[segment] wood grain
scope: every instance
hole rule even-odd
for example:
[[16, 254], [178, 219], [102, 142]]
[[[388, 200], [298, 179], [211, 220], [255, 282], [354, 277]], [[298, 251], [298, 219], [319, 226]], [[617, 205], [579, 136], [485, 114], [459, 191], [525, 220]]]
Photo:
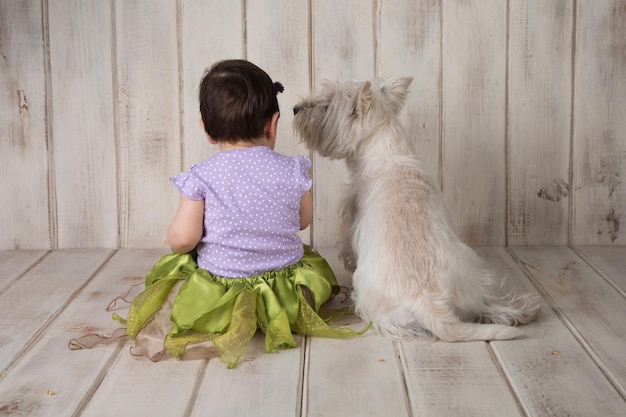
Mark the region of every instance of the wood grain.
[[[280, 81], [286, 90], [278, 95], [280, 114], [275, 150], [286, 155], [302, 155], [311, 156], [306, 147], [296, 135], [292, 126], [293, 116], [292, 107], [303, 97], [308, 95], [309, 87], [309, 8], [307, 0], [264, 0], [247, 3], [247, 59], [264, 69], [274, 81]], [[299, 233], [305, 243], [310, 244], [313, 226]], [[320, 182], [326, 182], [321, 177]]]
[[[349, 80], [354, 78], [363, 79], [373, 79], [375, 69], [374, 44], [374, 21], [372, 0], [363, 1], [353, 0], [337, 2], [330, 0], [320, 0], [312, 2], [312, 56], [310, 64], [313, 90], [320, 89], [322, 81], [327, 80], [332, 82]], [[333, 246], [340, 238], [340, 224], [338, 216], [341, 198], [345, 193], [347, 174], [343, 163], [322, 158], [315, 154], [313, 158], [315, 179], [313, 192], [314, 200], [314, 218], [313, 241], [314, 247]]]
[[[406, 367], [407, 380], [414, 404], [414, 415], [423, 415], [431, 417], [459, 415], [493, 417], [522, 416], [516, 404], [517, 400], [508, 387], [508, 383], [499, 370], [499, 366], [493, 359], [486, 342], [454, 343], [434, 342], [426, 340], [402, 341]], [[485, 401], [482, 395], [488, 391], [490, 396], [490, 401]]]
[[[414, 142], [415, 151], [441, 185], [453, 219], [464, 241], [485, 245], [624, 245], [620, 224], [626, 214], [626, 129], [622, 109], [626, 107], [626, 63], [624, 55], [626, 0], [584, 1], [483, 0], [351, 1], [314, 0], [237, 2], [218, 0], [64, 2], [0, 0], [0, 203], [0, 249], [45, 249], [80, 247], [160, 247], [179, 197], [167, 179], [215, 152], [198, 126], [197, 88], [204, 69], [222, 58], [247, 58], [259, 64], [288, 88], [279, 96], [282, 112], [277, 149], [285, 153], [307, 153], [292, 132], [290, 108], [298, 99], [318, 89], [323, 80], [371, 79], [378, 76], [405, 75], [414, 77], [411, 93], [401, 116]], [[341, 238], [338, 212], [347, 174], [342, 164], [314, 156], [314, 223], [302, 236], [319, 247], [332, 245]]]
[[[124, 342], [82, 351], [70, 351], [67, 346], [68, 339], [96, 332], [105, 334], [120, 326], [103, 310], [110, 300], [138, 282], [165, 250], [119, 250], [112, 257], [108, 250], [63, 250], [49, 253], [0, 294], [0, 360], [0, 411], [5, 414], [39, 416], [101, 415], [104, 409], [113, 414], [190, 416], [194, 415], [363, 416], [453, 415], [476, 416], [624, 416], [626, 405], [620, 374], [623, 370], [624, 333], [619, 320], [623, 315], [623, 293], [605, 281], [608, 276], [616, 282], [625, 276], [613, 254], [587, 250], [586, 262], [569, 248], [555, 247], [506, 249], [481, 247], [476, 250], [499, 274], [508, 276], [507, 288], [539, 292], [545, 301], [538, 321], [522, 327], [525, 334], [521, 339], [500, 342], [447, 344], [424, 339], [395, 341], [370, 333], [350, 340], [315, 338], [298, 339], [299, 348], [271, 355], [264, 352], [262, 335], [257, 333], [236, 369], [229, 370], [218, 361], [178, 361], [171, 359], [158, 363], [131, 356]], [[321, 248], [321, 252], [330, 260], [341, 284], [349, 285], [349, 274], [336, 264], [336, 248]], [[0, 261], [9, 268], [17, 262], [0, 251]], [[19, 340], [22, 347], [8, 351], [6, 341]], [[124, 317], [128, 307], [120, 303], [114, 310]], [[612, 268], [599, 269], [603, 258]], [[606, 319], [612, 314], [619, 316], [607, 325]], [[594, 270], [586, 263], [595, 258]]]
[[266, 353], [264, 347], [264, 336], [259, 330], [252, 340], [236, 368], [229, 369], [217, 359], [210, 361], [200, 382], [196, 401], [191, 416], [198, 417], [210, 415], [221, 416], [265, 416], [265, 415], [278, 417], [299, 416], [302, 393], [302, 350], [305, 338], [296, 337], [298, 348], [279, 351], [273, 354]]
[[[146, 357], [134, 357], [127, 351], [127, 344], [107, 370], [106, 375], [95, 394], [89, 401], [81, 416], [101, 416], [104, 409], [108, 415], [183, 416], [195, 391], [196, 380], [194, 376], [203, 370], [204, 361], [179, 361], [171, 357], [160, 362], [152, 363]], [[137, 396], [138, 390], [148, 386], [152, 388]], [[151, 385], [157, 380], [162, 382], [155, 386]]]
[[[16, 283], [12, 292], [24, 294], [21, 300], [23, 304], [22, 317], [27, 317], [35, 323], [21, 326], [12, 334], [22, 337], [32, 337], [32, 327], [39, 318], [49, 314], [51, 303], [57, 302], [58, 316], [46, 326], [32, 345], [3, 376], [0, 385], [0, 409], [32, 416], [65, 416], [78, 414], [100, 384], [112, 361], [120, 352], [122, 345], [118, 344], [97, 347], [90, 350], [72, 351], [66, 346], [71, 338], [93, 333], [108, 334], [120, 325], [111, 319], [111, 313], [104, 311], [110, 300], [126, 291], [130, 285], [142, 282], [145, 273], [162, 253], [151, 251], [124, 251], [116, 253], [68, 304], [70, 294], [86, 282], [111, 254], [109, 250], [64, 250], [51, 253], [35, 268], [29, 272], [28, 277], [31, 282], [28, 288], [18, 286], [25, 285], [26, 276]], [[4, 307], [7, 293], [0, 304]], [[118, 309], [119, 314], [125, 316], [124, 312]], [[39, 287], [41, 291], [32, 290]]]
[[615, 246], [611, 247], [603, 246], [580, 246], [573, 249], [617, 289], [626, 297], [626, 247], [622, 246]]
[[405, 396], [397, 354], [392, 341], [370, 332], [357, 338], [344, 340], [316, 338], [310, 339], [309, 361], [304, 383], [306, 396], [303, 408], [306, 416], [334, 416], [341, 417], [349, 415], [372, 416], [388, 415], [401, 417], [409, 415], [407, 400]]
[[[103, 364], [88, 365], [88, 370], [94, 377], [98, 365], [103, 366], [102, 373], [106, 375], [99, 383], [96, 393], [88, 392], [84, 395], [88, 401], [80, 416], [102, 416], [102, 410], [107, 410], [107, 414], [183, 416], [194, 395], [197, 381], [194, 376], [204, 370], [204, 361], [179, 361], [171, 357], [155, 364], [144, 357], [133, 356], [129, 350], [132, 342], [128, 341], [115, 359]], [[87, 303], [93, 307], [95, 302], [87, 298], [96, 297], [103, 307], [115, 296], [124, 292], [130, 284], [141, 283], [145, 274], [151, 267], [167, 251], [159, 250], [125, 250], [117, 252], [105, 268], [86, 289], [76, 302]], [[86, 327], [111, 330], [121, 326], [109, 318], [111, 314], [100, 310], [94, 320], [76, 325], [77, 331], [82, 331]], [[110, 355], [116, 353], [116, 345], [111, 346], [98, 346], [95, 350], [108, 351]], [[116, 312], [123, 317], [127, 316], [126, 311], [129, 307], [122, 302]], [[151, 386], [154, 381], [163, 381], [157, 385], [139, 395], [137, 390], [144, 391], [145, 387]], [[62, 356], [78, 355], [89, 356], [88, 352], [69, 352]], [[101, 287], [108, 285], [106, 291]]]
[[[474, 0], [460, 2], [442, 2], [443, 33], [442, 37], [443, 59], [442, 65], [443, 105], [443, 160], [442, 190], [453, 220], [464, 242], [476, 245], [503, 245], [505, 241], [505, 101], [506, 61], [506, 2]], [[479, 24], [482, 20], [490, 24]]]
[[136, 247], [156, 247], [163, 246], [167, 228], [174, 214], [178, 201], [178, 194], [167, 178], [180, 172], [181, 158], [179, 99], [179, 81], [177, 20], [172, 17], [177, 15], [176, 2], [165, 0], [141, 0], [133, 2], [116, 1], [115, 12], [116, 54], [118, 129], [119, 242], [121, 248]]
[[569, 0], [543, 2], [515, 0], [509, 3], [508, 103], [508, 210], [507, 243], [511, 245], [544, 244], [566, 245], [569, 237], [570, 169], [570, 137], [572, 89], [572, 57], [573, 3]]
[[181, 34], [180, 44], [182, 91], [182, 130], [183, 156], [180, 171], [186, 170], [193, 164], [203, 161], [218, 150], [217, 146], [210, 145], [203, 130], [199, 124], [201, 118], [199, 110], [199, 85], [205, 70], [218, 61], [225, 59], [243, 58], [245, 56], [244, 45], [245, 24], [244, 19], [243, 2], [235, 2], [228, 0], [205, 1], [189, 0], [181, 0], [180, 5], [180, 21], [178, 30]]
[[600, 2], [577, 2], [576, 45], [574, 91], [573, 148], [574, 146], [573, 163], [574, 216], [572, 224], [572, 244], [577, 245], [594, 244], [621, 245], [626, 244], [626, 237], [620, 229], [620, 221], [626, 218], [626, 182], [622, 180], [626, 175], [626, 120], [623, 110], [626, 106], [626, 25], [626, 0], [612, 0]]
[[[605, 377], [592, 358], [561, 320], [561, 314], [570, 315], [570, 310], [555, 299], [556, 306], [544, 303], [537, 321], [522, 327], [526, 336], [513, 341], [491, 342], [490, 346], [527, 416], [583, 417], [591, 415], [620, 416], [626, 411], [626, 402]], [[535, 250], [517, 248], [512, 251], [520, 263], [516, 263], [504, 248], [478, 248], [478, 252], [492, 268], [508, 278], [510, 288], [515, 288], [519, 291], [537, 292], [519, 267], [523, 264], [526, 271], [539, 280], [539, 271], [555, 278], [552, 271], [548, 272], [547, 263], [560, 267], [573, 261], [572, 252], [565, 248], [550, 248]], [[575, 299], [587, 292], [576, 290], [568, 296]], [[616, 345], [615, 349], [624, 349], [623, 341]], [[579, 328], [584, 337], [588, 337], [583, 328]], [[589, 319], [596, 320], [597, 316], [589, 314]], [[525, 256], [531, 253], [539, 256]], [[556, 307], [558, 314], [552, 310]]]
[[0, 369], [7, 367], [19, 353], [28, 351], [31, 338], [36, 337], [50, 319], [54, 317], [106, 260], [111, 254], [110, 250], [79, 249], [53, 252], [0, 295], [0, 365]]
[[535, 282], [552, 302], [560, 317], [574, 333], [579, 341], [596, 360], [597, 364], [615, 385], [617, 389], [622, 395], [626, 395], [626, 364], [623, 360], [624, 345], [626, 347], [626, 324], [622, 318], [626, 316], [626, 304], [623, 297], [584, 262], [569, 248], [562, 247], [548, 251], [541, 247], [527, 248], [520, 248], [513, 249], [514, 254], [523, 263]]
[[0, 220], [3, 230], [0, 234], [0, 248], [7, 249], [29, 248], [34, 249], [48, 249], [54, 247], [55, 241], [49, 220], [48, 177], [49, 172], [46, 103], [45, 63], [42, 3], [33, 0], [21, 2], [0, 1]]
[[0, 276], [0, 294], [2, 294], [6, 288], [13, 284], [14, 281], [18, 279], [30, 268], [43, 257], [45, 256], [47, 252], [42, 250], [0, 250], [0, 265], [2, 269], [2, 273]]
[[49, 109], [51, 150], [54, 158], [54, 170], [49, 174], [54, 176], [56, 209], [56, 226], [59, 248], [86, 247], [116, 247], [118, 234], [116, 155], [114, 129], [112, 55], [113, 42], [111, 29], [112, 19], [110, 2], [87, 2], [72, 0], [61, 2], [48, 2], [50, 56], [51, 108]]
[[378, 25], [376, 51], [376, 75], [385, 78], [392, 76], [412, 76], [413, 81], [410, 87], [411, 92], [400, 116], [412, 142], [415, 153], [422, 161], [425, 167], [435, 180], [440, 181], [441, 101], [441, 1], [423, 0], [408, 2], [401, 0], [376, 2], [379, 9], [377, 13]]

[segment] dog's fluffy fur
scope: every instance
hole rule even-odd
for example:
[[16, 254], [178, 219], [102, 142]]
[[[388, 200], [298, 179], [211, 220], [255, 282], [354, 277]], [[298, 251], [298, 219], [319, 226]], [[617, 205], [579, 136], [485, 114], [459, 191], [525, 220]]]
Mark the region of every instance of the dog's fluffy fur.
[[365, 321], [372, 321], [375, 328], [385, 335], [400, 337], [428, 332], [444, 341], [501, 340], [519, 337], [522, 333], [515, 325], [527, 323], [536, 318], [540, 308], [540, 297], [501, 292], [503, 280], [494, 275], [472, 249], [460, 241], [450, 222], [439, 188], [423, 168], [409, 146], [409, 139], [398, 117], [408, 92], [412, 78], [393, 77], [385, 81], [366, 82], [327, 83], [317, 95], [303, 100], [294, 109], [294, 127], [309, 148], [328, 158], [345, 160], [350, 174], [349, 196], [344, 201], [342, 215], [346, 236], [341, 256], [347, 269], [353, 271], [353, 295], [356, 311]]

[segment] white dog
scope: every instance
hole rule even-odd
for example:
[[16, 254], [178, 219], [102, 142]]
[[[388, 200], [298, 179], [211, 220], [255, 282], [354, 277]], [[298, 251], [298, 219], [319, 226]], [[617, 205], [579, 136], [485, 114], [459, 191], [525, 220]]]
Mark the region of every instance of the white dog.
[[347, 233], [341, 256], [347, 268], [353, 271], [353, 295], [356, 312], [366, 321], [371, 321], [382, 334], [399, 337], [428, 332], [444, 341], [501, 340], [519, 337], [522, 333], [515, 325], [529, 322], [536, 318], [540, 308], [540, 297], [528, 295], [501, 294], [502, 280], [486, 269], [483, 262], [472, 249], [460, 241], [452, 226], [439, 189], [411, 151], [408, 137], [397, 117], [405, 101], [412, 78], [395, 77], [385, 81], [368, 82], [327, 83], [319, 94], [304, 100], [294, 107], [294, 127], [302, 137], [308, 148], [326, 157], [345, 160], [350, 174], [349, 195], [343, 203], [342, 218]]

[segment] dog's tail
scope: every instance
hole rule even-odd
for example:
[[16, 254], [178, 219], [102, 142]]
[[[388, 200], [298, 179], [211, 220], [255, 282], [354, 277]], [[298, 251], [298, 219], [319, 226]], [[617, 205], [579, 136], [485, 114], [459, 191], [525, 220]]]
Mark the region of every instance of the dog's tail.
[[373, 321], [374, 328], [383, 335], [395, 338], [401, 338], [414, 335], [422, 335], [426, 333], [447, 342], [508, 340], [519, 337], [524, 333], [518, 328], [504, 324], [490, 323], [486, 324], [461, 321], [451, 308], [439, 305], [435, 312], [429, 308], [428, 303], [418, 303], [408, 308], [397, 308], [382, 314], [367, 314], [357, 305], [356, 312], [366, 321]]
[[422, 304], [421, 307], [413, 311], [416, 317], [423, 326], [436, 337], [447, 342], [476, 341], [508, 340], [520, 337], [523, 333], [520, 329], [506, 324], [498, 323], [488, 323], [464, 322], [456, 315], [451, 306], [443, 303], [438, 303], [431, 298], [427, 302]]
[[506, 325], [498, 324], [488, 324], [459, 322], [453, 323], [434, 323], [430, 329], [433, 335], [446, 342], [479, 341], [508, 340], [522, 336], [523, 332], [518, 328]]

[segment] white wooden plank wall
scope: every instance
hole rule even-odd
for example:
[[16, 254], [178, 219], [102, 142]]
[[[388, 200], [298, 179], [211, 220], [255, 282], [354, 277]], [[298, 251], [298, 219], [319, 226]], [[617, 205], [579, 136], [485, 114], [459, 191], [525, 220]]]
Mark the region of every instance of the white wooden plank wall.
[[[626, 0], [418, 0], [409, 2], [397, 0], [162, 0], [102, 1], [0, 0], [0, 225], [0, 249], [113, 248], [160, 247], [178, 198], [167, 178], [214, 153], [198, 126], [197, 86], [205, 68], [222, 58], [247, 58], [264, 68], [287, 88], [279, 98], [282, 110], [277, 150], [292, 154], [307, 152], [291, 130], [291, 106], [327, 79], [368, 78], [398, 74], [414, 76], [412, 92], [402, 116], [413, 138], [415, 150], [440, 184], [462, 239], [474, 245], [625, 245], [626, 239], [619, 223], [626, 217], [626, 117]], [[338, 210], [345, 174], [343, 165], [314, 156], [315, 223], [302, 237], [318, 246], [332, 246], [338, 238]]]
[[[51, 207], [54, 236], [59, 247], [116, 247], [118, 234], [117, 227], [119, 217], [117, 199], [115, 116], [114, 99], [112, 18], [109, 4], [102, 2], [85, 2], [77, 0], [44, 3], [49, 49], [47, 56], [49, 63], [49, 82], [47, 87], [49, 128], [48, 139], [51, 164], [48, 173], [55, 206]], [[18, 198], [28, 201], [30, 194], [26, 189]], [[19, 180], [7, 173], [11, 181]]]
[[48, 248], [53, 244], [49, 210], [54, 209], [54, 203], [49, 198], [49, 184], [50, 172], [47, 131], [46, 72], [41, 2], [15, 2], [2, 0], [0, 4], [0, 221], [2, 225], [0, 236], [0, 248]]
[[626, 105], [626, 0], [613, 2], [602, 1], [598, 2], [586, 1], [577, 3], [577, 30], [575, 34], [577, 46], [574, 81], [573, 154], [573, 187], [575, 191], [573, 203], [572, 241], [584, 241], [591, 244], [605, 244], [609, 242], [624, 244], [625, 238], [620, 231], [620, 220], [625, 219], [624, 210], [626, 203], [626, 183], [623, 179], [626, 167], [626, 135], [624, 111]]
[[563, 245], [568, 243], [569, 179], [570, 160], [571, 116], [572, 85], [572, 53], [573, 3], [567, 0], [533, 1], [514, 0], [510, 2], [509, 18], [508, 107], [508, 219], [507, 224], [508, 244], [520, 245], [541, 243]]
[[452, 215], [462, 237], [473, 244], [501, 245], [505, 243], [504, 215], [506, 202], [505, 185], [505, 112], [507, 7], [506, 2], [495, 0], [469, 2], [442, 2], [443, 30], [442, 36], [443, 74], [442, 86], [443, 106], [443, 164], [442, 189]]

